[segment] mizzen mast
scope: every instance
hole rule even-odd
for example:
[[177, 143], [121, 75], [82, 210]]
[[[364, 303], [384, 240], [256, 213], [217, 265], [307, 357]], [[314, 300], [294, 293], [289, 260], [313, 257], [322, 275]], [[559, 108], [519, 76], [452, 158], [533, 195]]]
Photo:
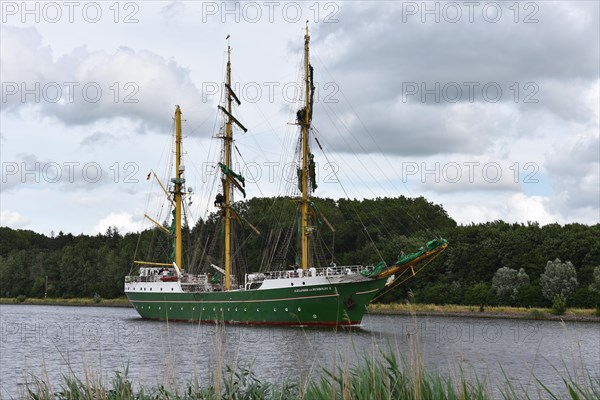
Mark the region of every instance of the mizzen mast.
[[182, 217], [182, 190], [185, 179], [183, 178], [184, 168], [183, 164], [181, 164], [181, 146], [182, 142], [181, 119], [181, 111], [179, 106], [177, 104], [175, 112], [175, 130], [176, 138], [175, 142], [176, 152], [175, 178], [171, 180], [174, 185], [173, 191], [175, 206], [175, 254], [174, 261], [179, 269], [183, 269], [182, 260], [182, 229], [181, 225]]
[[301, 265], [303, 270], [307, 270], [312, 264], [310, 255], [309, 238], [312, 232], [312, 228], [309, 224], [309, 207], [310, 203], [309, 194], [309, 165], [311, 161], [309, 158], [310, 153], [309, 144], [309, 138], [312, 113], [312, 68], [309, 63], [309, 43], [310, 39], [307, 21], [305, 37], [305, 52], [304, 59], [305, 79], [304, 108], [298, 112], [298, 122], [301, 126], [302, 142], [302, 164], [300, 177], [302, 196], [300, 201], [301, 205]]

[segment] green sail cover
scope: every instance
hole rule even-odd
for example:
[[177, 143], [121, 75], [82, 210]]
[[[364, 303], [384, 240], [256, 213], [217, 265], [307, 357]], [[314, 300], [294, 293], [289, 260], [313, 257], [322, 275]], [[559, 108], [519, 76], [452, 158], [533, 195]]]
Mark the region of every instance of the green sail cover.
[[367, 277], [372, 276], [376, 276], [383, 272], [385, 270], [386, 266], [385, 262], [382, 261], [377, 264], [376, 264], [372, 270], [365, 270], [361, 271], [362, 275]]
[[221, 275], [220, 273], [216, 273], [215, 275], [211, 277], [210, 282], [210, 283], [215, 284], [220, 283], [221, 281]]
[[317, 207], [315, 203], [311, 201], [310, 204], [315, 215], [316, 221], [319, 227], [320, 226], [322, 225], [322, 221], [320, 217], [319, 218], [319, 213]]
[[[314, 156], [311, 152], [308, 155], [308, 184], [310, 184], [313, 192], [318, 188], [316, 181], [316, 165], [314, 161]], [[297, 175], [298, 189], [302, 192], [302, 168], [297, 168]]]
[[218, 163], [223, 173], [229, 177], [236, 188], [241, 191], [245, 199], [246, 196], [245, 187], [245, 178], [241, 175], [236, 173], [232, 170], [226, 165], [222, 163]]
[[446, 239], [440, 238], [442, 239], [434, 239], [427, 242], [424, 248], [422, 247], [417, 251], [413, 253], [408, 254], [399, 256], [395, 264], [400, 265], [411, 261], [419, 257], [425, 253], [432, 251], [438, 248], [447, 243]]
[[316, 167], [314, 159], [314, 155], [311, 153], [309, 153], [309, 173], [310, 181], [312, 186], [312, 190], [315, 191], [318, 187], [317, 183], [316, 182]]
[[169, 228], [169, 232], [172, 237], [172, 250], [169, 259], [171, 263], [174, 262], [175, 258], [176, 245], [175, 242], [175, 234], [176, 216], [176, 212], [174, 209], [172, 212], [172, 222], [170, 227]]

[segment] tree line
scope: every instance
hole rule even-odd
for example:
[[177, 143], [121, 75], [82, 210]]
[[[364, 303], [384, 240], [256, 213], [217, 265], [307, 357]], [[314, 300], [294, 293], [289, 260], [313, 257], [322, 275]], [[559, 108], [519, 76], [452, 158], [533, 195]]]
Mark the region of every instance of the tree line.
[[[379, 301], [388, 302], [411, 300], [419, 303], [546, 307], [552, 306], [559, 294], [570, 307], [597, 307], [600, 303], [600, 224], [590, 226], [576, 223], [564, 225], [514, 224], [498, 221], [479, 224], [457, 225], [440, 205], [433, 204], [422, 197], [412, 198], [401, 197], [355, 200], [314, 199], [316, 213], [323, 216], [326, 222], [317, 228], [324, 255], [339, 265], [376, 263], [382, 260], [389, 264], [394, 262], [402, 252], [408, 253], [416, 250], [428, 240], [441, 236], [449, 241], [449, 248], [413, 279], [382, 296]], [[124, 276], [130, 273], [135, 253], [147, 260], [166, 262], [171, 249], [168, 238], [158, 229], [147, 229], [140, 233], [121, 234], [116, 228], [110, 228], [102, 235], [75, 235], [61, 232], [49, 236], [31, 231], [0, 227], [0, 297], [19, 296], [65, 298], [90, 297], [115, 298], [123, 295]], [[236, 203], [236, 209], [242, 220], [249, 222], [263, 233], [256, 235], [246, 227], [244, 258], [249, 271], [257, 270], [264, 260], [264, 250], [273, 236], [268, 233], [287, 228], [295, 206], [291, 198], [255, 198]], [[189, 255], [203, 252], [209, 241], [201, 238], [218, 235], [219, 213], [214, 213], [204, 220], [200, 220], [192, 227], [184, 227], [189, 238], [183, 242], [190, 249], [183, 264], [194, 259]], [[295, 255], [292, 251], [286, 262], [293, 263]]]

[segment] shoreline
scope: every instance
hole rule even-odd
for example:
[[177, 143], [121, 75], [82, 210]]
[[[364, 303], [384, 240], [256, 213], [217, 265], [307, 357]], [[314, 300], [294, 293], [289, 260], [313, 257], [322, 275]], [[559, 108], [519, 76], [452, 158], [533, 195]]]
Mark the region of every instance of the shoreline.
[[[533, 308], [529, 309], [520, 307], [486, 307], [485, 311], [479, 311], [479, 307], [473, 306], [418, 304], [409, 304], [399, 303], [397, 304], [371, 304], [366, 314], [379, 315], [405, 315], [474, 318], [505, 319], [540, 320], [545, 320], [579, 322], [593, 322], [600, 323], [600, 317], [596, 316], [594, 309], [568, 309], [564, 315], [551, 315], [551, 310], [542, 308], [538, 309]], [[73, 299], [48, 299], [28, 298], [21, 302], [12, 298], [0, 298], [0, 305], [44, 305], [86, 307], [111, 307], [128, 308], [132, 307], [126, 298], [104, 299], [97, 303], [92, 299], [83, 298]]]
[[95, 302], [93, 298], [62, 299], [48, 298], [44, 299], [34, 298], [26, 298], [24, 301], [20, 302], [13, 298], [0, 298], [0, 305], [45, 305], [64, 306], [87, 307], [117, 307], [121, 308], [128, 307], [132, 307], [127, 298], [103, 299], [99, 302]]
[[539, 308], [533, 308], [529, 309], [520, 307], [486, 307], [484, 311], [479, 311], [479, 307], [475, 306], [446, 305], [442, 306], [427, 304], [374, 304], [369, 306], [368, 313], [379, 315], [406, 315], [475, 318], [502, 319], [515, 319], [545, 321], [593, 322], [600, 323], [600, 317], [596, 316], [594, 309], [567, 309], [566, 313], [562, 315], [555, 315], [551, 313], [551, 309]]

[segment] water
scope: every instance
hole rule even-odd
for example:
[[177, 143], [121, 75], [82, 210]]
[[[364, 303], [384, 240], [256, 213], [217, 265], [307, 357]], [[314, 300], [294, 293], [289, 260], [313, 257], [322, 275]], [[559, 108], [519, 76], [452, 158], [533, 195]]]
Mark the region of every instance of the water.
[[461, 368], [468, 377], [474, 374], [490, 383], [496, 393], [506, 384], [505, 373], [513, 384], [521, 385], [535, 394], [535, 377], [553, 390], [564, 391], [560, 377], [568, 373], [581, 375], [584, 368], [594, 376], [600, 376], [600, 324], [547, 321], [496, 320], [472, 318], [422, 317], [378, 315], [364, 316], [362, 328], [347, 330], [227, 326], [218, 332], [216, 326], [141, 320], [135, 311], [129, 308], [39, 306], [27, 305], [1, 305], [0, 376], [1, 398], [15, 397], [33, 375], [55, 382], [72, 372], [82, 377], [84, 369], [109, 383], [114, 370], [122, 370], [128, 365], [130, 375], [135, 382], [144, 386], [186, 384], [197, 378], [200, 384], [206, 383], [218, 363], [248, 365], [260, 379], [276, 383], [285, 378], [293, 379], [319, 375], [322, 367], [329, 369], [334, 365], [353, 365], [361, 355], [392, 351], [408, 356], [411, 345], [417, 337], [427, 370], [436, 370], [444, 375], [458, 376]]

